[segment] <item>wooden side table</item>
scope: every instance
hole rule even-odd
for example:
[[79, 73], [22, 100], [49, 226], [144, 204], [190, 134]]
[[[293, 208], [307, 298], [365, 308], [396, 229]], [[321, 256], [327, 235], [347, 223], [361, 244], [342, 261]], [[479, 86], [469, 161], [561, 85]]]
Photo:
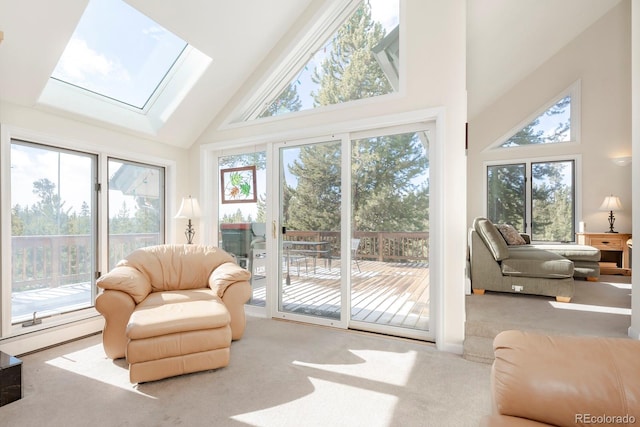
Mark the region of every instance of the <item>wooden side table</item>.
[[631, 275], [629, 249], [627, 242], [633, 235], [626, 233], [588, 233], [576, 233], [577, 239], [577, 243], [590, 246], [600, 249], [601, 255], [600, 270], [601, 274], [612, 274]]

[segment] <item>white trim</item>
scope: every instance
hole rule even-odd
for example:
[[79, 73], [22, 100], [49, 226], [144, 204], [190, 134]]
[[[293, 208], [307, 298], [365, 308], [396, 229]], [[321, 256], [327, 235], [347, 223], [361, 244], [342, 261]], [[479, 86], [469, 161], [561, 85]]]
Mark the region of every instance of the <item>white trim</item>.
[[[434, 117], [436, 122], [432, 126], [434, 137], [429, 149], [430, 167], [430, 231], [430, 247], [429, 251], [430, 261], [430, 305], [429, 330], [431, 335], [435, 338], [436, 346], [439, 350], [450, 351], [450, 346], [446, 338], [446, 332], [445, 313], [447, 309], [445, 305], [445, 233], [444, 229], [447, 225], [444, 206], [445, 192], [445, 164], [444, 160], [446, 137], [446, 108], [438, 108]], [[462, 348], [460, 348], [459, 354], [462, 354]]]
[[50, 328], [0, 340], [0, 350], [8, 354], [18, 355], [42, 349], [51, 346], [58, 345], [64, 342], [90, 335], [100, 332], [104, 326], [104, 320], [102, 316], [93, 316], [93, 317], [56, 327]]
[[[581, 139], [580, 127], [581, 109], [581, 80], [579, 79], [567, 88], [562, 91], [520, 122], [497, 140], [483, 150], [483, 152], [503, 150], [524, 150], [543, 147], [566, 146], [580, 143]], [[537, 118], [567, 95], [571, 95], [571, 109], [570, 113], [571, 133], [571, 141], [543, 144], [535, 144], [511, 147], [501, 147], [501, 145]]]
[[341, 317], [344, 321], [345, 328], [349, 328], [352, 322], [351, 313], [351, 293], [352, 277], [351, 273], [352, 257], [351, 238], [353, 237], [352, 222], [353, 217], [352, 192], [353, 185], [352, 160], [352, 145], [351, 141], [354, 140], [353, 134], [342, 134], [341, 139], [341, 199], [340, 206], [341, 210], [340, 214], [341, 248], [341, 271], [340, 275], [341, 279]]
[[[279, 131], [272, 133], [261, 133], [255, 136], [207, 143], [201, 145], [201, 153], [209, 151], [215, 151], [277, 142], [313, 138], [311, 137], [345, 133], [353, 133], [375, 129], [391, 127], [421, 122], [430, 122], [437, 118], [441, 111], [442, 107], [436, 107], [388, 115], [372, 116], [362, 119], [347, 121], [337, 122], [298, 129]], [[250, 122], [242, 123], [246, 127]]]

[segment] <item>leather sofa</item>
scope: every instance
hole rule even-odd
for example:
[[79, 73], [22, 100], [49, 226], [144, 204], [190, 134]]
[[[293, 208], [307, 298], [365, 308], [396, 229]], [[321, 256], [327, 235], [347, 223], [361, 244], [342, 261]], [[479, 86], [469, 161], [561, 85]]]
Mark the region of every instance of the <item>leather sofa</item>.
[[136, 383], [156, 380], [186, 373], [219, 368], [229, 363], [231, 341], [242, 338], [246, 324], [244, 304], [249, 300], [251, 293], [249, 272], [237, 265], [233, 257], [223, 250], [212, 246], [184, 245], [158, 245], [135, 250], [117, 264], [115, 268], [97, 280], [97, 285], [104, 290], [96, 299], [96, 309], [104, 316], [103, 345], [106, 355], [113, 359], [126, 357], [129, 366], [130, 382]]
[[471, 285], [475, 294], [483, 294], [485, 290], [515, 293], [521, 293], [556, 297], [558, 301], [569, 302], [574, 294], [574, 277], [599, 276], [599, 267], [600, 251], [590, 246], [570, 244], [531, 245], [527, 239], [523, 239], [525, 244], [509, 245], [497, 227], [488, 219], [479, 217], [474, 220], [469, 236]]
[[550, 336], [537, 333], [511, 330], [502, 332], [494, 339], [495, 358], [491, 373], [492, 414], [483, 417], [480, 423], [481, 427], [528, 426], [636, 425], [640, 422], [640, 341], [630, 339], [575, 336]]

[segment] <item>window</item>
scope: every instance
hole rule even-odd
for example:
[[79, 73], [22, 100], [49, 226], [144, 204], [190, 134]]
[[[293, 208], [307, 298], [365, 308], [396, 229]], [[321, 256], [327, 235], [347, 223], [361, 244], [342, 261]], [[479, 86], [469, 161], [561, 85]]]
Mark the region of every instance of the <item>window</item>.
[[511, 164], [509, 165], [496, 165], [487, 167], [487, 192], [488, 196], [487, 211], [487, 215], [493, 222], [512, 224], [518, 231], [525, 232], [526, 214], [525, 206], [526, 196], [526, 164]]
[[[312, 49], [309, 53], [298, 52], [305, 62], [291, 63], [289, 69], [282, 72], [276, 79], [281, 79], [282, 84], [277, 84], [250, 107], [246, 119], [273, 116], [392, 93], [398, 88], [399, 34], [399, 0], [368, 0], [359, 2], [356, 9], [322, 45], [316, 44], [315, 48], [305, 45], [299, 49]], [[292, 77], [290, 69], [298, 71]]]
[[[165, 242], [165, 167], [106, 157], [105, 153], [91, 153], [34, 142], [16, 137], [9, 139], [8, 149], [10, 154], [3, 165], [9, 173], [6, 185], [10, 187], [10, 199], [11, 214], [1, 220], [10, 222], [10, 236], [4, 240], [9, 255], [3, 259], [3, 282], [1, 310], [3, 314], [2, 335], [30, 333], [37, 330], [67, 323], [96, 315], [94, 307], [97, 290], [95, 282], [100, 272], [111, 268], [123, 257], [136, 248]], [[102, 196], [101, 189], [109, 193]]]
[[499, 149], [571, 142], [577, 142], [579, 133], [579, 83], [576, 83], [557, 97], [548, 103], [540, 110], [528, 118], [491, 147]]
[[84, 12], [51, 77], [86, 90], [140, 109], [143, 109], [188, 44], [121, 0], [91, 0]]
[[36, 317], [40, 319], [93, 306], [95, 294], [96, 251], [97, 197], [95, 186], [97, 179], [97, 156], [95, 155], [13, 140], [11, 148], [11, 323], [27, 325]]
[[108, 159], [108, 170], [109, 180], [108, 184], [109, 226], [109, 269], [113, 268], [118, 261], [135, 249], [142, 247], [159, 244], [165, 242], [164, 233], [164, 168], [156, 166], [142, 164], [115, 159]]
[[[520, 231], [531, 234], [532, 241], [545, 241], [568, 242], [574, 241], [576, 210], [576, 159], [531, 162], [530, 161], [514, 164], [499, 164], [487, 166], [487, 217], [495, 223], [509, 223]], [[527, 188], [527, 181], [531, 185]]]

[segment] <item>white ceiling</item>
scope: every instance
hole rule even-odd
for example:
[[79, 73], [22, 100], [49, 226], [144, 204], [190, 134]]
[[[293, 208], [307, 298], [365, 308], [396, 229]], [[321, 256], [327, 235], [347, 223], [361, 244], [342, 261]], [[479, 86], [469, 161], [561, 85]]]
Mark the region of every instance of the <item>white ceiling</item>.
[[[338, 0], [253, 0], [231, 1], [194, 0], [179, 2], [172, 0], [126, 0], [126, 1], [213, 59], [212, 64], [162, 128], [155, 134], [140, 135], [146, 138], [181, 147], [189, 147], [223, 108], [266, 56], [308, 8]], [[473, 117], [564, 46], [621, 0], [468, 0], [468, 99], [469, 117]], [[0, 100], [24, 106], [40, 108], [37, 101], [71, 36], [88, 0], [0, 0], [0, 30], [4, 32], [4, 40], [0, 45]], [[92, 121], [74, 114], [74, 119]], [[99, 123], [105, 126], [118, 128], [118, 125]], [[53, 111], [62, 115], [71, 115], [62, 111]]]
[[[143, 137], [182, 147], [188, 147], [194, 142], [257, 66], [314, 0], [260, 0], [226, 1], [194, 0], [178, 2], [174, 0], [127, 0], [127, 2], [213, 59], [212, 64], [161, 129], [155, 135], [143, 134]], [[40, 108], [37, 102], [86, 5], [89, 0], [0, 0], [0, 30], [4, 31], [4, 40], [0, 46], [0, 97], [4, 100], [23, 106]], [[73, 116], [79, 120], [88, 120], [82, 117]], [[70, 114], [58, 110], [63, 115]]]

